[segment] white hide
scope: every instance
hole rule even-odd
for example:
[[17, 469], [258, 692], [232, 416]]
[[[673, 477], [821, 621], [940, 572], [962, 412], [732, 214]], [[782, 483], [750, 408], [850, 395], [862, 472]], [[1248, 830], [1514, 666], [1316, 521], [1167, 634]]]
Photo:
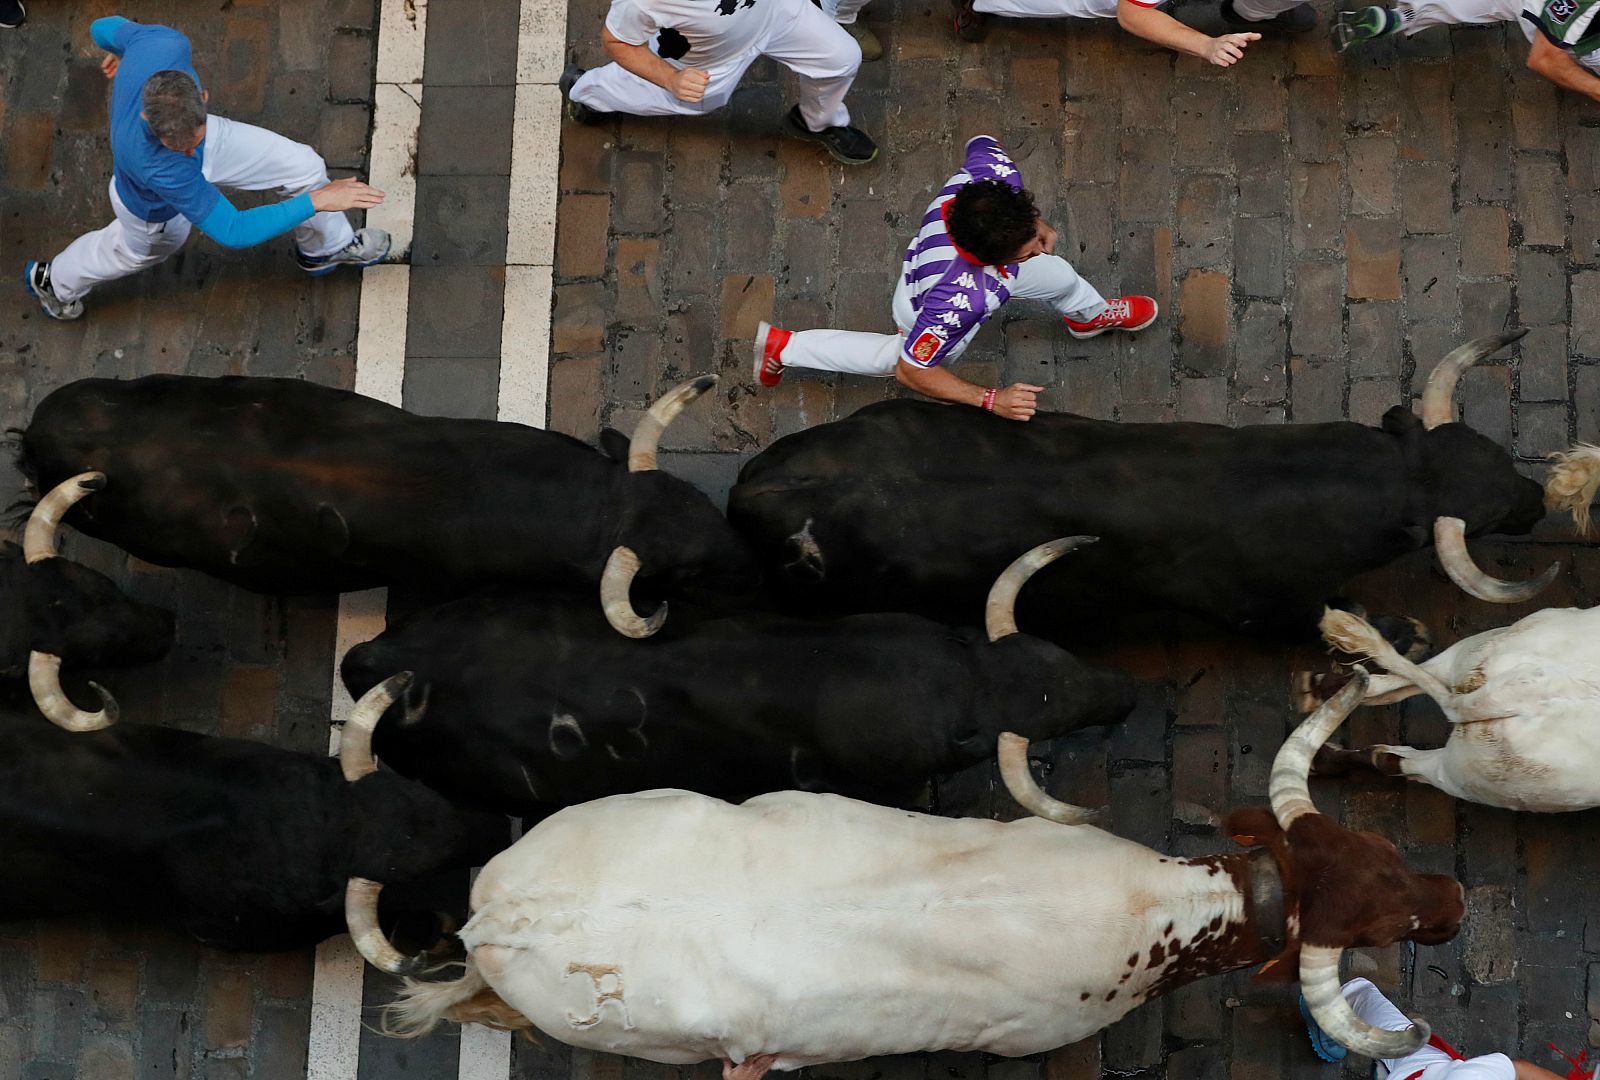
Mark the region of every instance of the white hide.
[[690, 792], [668, 790], [612, 797], [565, 809], [544, 821], [483, 869], [472, 891], [473, 916], [460, 935], [489, 986], [542, 1030], [571, 1045], [676, 1064], [776, 1052], [779, 1068], [943, 1048], [1021, 1056], [1075, 1041], [1112, 1023], [1142, 1001], [1171, 959], [1149, 968], [1150, 952], [1170, 924], [1177, 943], [1189, 943], [1217, 916], [1224, 927], [1244, 919], [1244, 900], [1226, 872], [1168, 857], [1095, 829], [1028, 819], [1009, 823], [932, 817], [823, 794], [782, 791], [735, 806]]
[[[1465, 638], [1420, 666], [1453, 692], [1440, 705], [1454, 725], [1444, 748], [1430, 751], [1404, 747], [1380, 747], [1403, 758], [1402, 771], [1459, 798], [1508, 809], [1550, 812], [1573, 811], [1600, 806], [1600, 607], [1588, 609], [1546, 609], [1508, 626]], [[1394, 701], [1421, 692], [1402, 676], [1373, 678], [1367, 700]]]

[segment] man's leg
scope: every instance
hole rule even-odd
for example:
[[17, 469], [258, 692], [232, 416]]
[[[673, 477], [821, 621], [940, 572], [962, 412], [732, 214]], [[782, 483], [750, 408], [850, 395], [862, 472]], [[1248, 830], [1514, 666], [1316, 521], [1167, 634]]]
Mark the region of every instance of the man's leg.
[[[260, 127], [209, 115], [202, 173], [219, 187], [247, 190], [271, 190], [289, 198], [329, 184], [325, 162], [312, 148]], [[295, 228], [293, 235], [299, 254], [311, 260], [321, 260], [348, 249], [357, 236], [344, 212], [320, 212]]]
[[1400, 33], [1408, 37], [1433, 27], [1467, 24], [1484, 25], [1517, 20], [1531, 37], [1532, 27], [1518, 18], [1519, 7], [1504, 0], [1401, 0], [1392, 7], [1374, 6], [1336, 12], [1332, 34], [1335, 48], [1341, 52], [1358, 43]]
[[835, 159], [846, 164], [863, 164], [876, 158], [877, 147], [868, 136], [849, 125], [850, 116], [843, 100], [854, 80], [861, 61], [861, 50], [848, 33], [807, 0], [780, 0], [787, 9], [762, 51], [795, 72], [800, 82], [800, 103], [786, 116], [786, 126], [793, 135], [821, 142]]
[[115, 218], [107, 227], [80, 237], [48, 263], [48, 276], [55, 296], [66, 305], [81, 300], [97, 285], [125, 277], [158, 264], [180, 248], [189, 236], [190, 223], [180, 215], [162, 223], [149, 223], [134, 215], [119, 198], [114, 178], [108, 187]]
[[[1372, 1026], [1393, 1031], [1403, 1031], [1413, 1026], [1412, 1022], [1366, 978], [1355, 978], [1344, 984], [1341, 992], [1357, 1016]], [[1383, 1059], [1393, 1078], [1400, 1080], [1418, 1070], [1438, 1062], [1452, 1060], [1449, 1055], [1430, 1045], [1425, 1045], [1417, 1051], [1403, 1058]]]
[[883, 334], [825, 329], [794, 332], [781, 351], [782, 366], [805, 368], [887, 378], [894, 374], [903, 339], [900, 334]]
[[752, 51], [734, 63], [709, 71], [710, 78], [702, 101], [694, 103], [681, 101], [668, 91], [613, 63], [586, 72], [573, 83], [568, 94], [570, 100], [597, 112], [614, 112], [640, 116], [685, 115], [705, 115], [717, 110], [728, 102], [744, 73], [760, 54]]
[[1158, 305], [1152, 296], [1133, 295], [1107, 300], [1064, 259], [1054, 255], [1039, 255], [1023, 262], [1010, 289], [1011, 298], [1045, 301], [1061, 314], [1070, 332], [1077, 338], [1093, 337], [1109, 330], [1139, 331], [1150, 325], [1158, 315]]

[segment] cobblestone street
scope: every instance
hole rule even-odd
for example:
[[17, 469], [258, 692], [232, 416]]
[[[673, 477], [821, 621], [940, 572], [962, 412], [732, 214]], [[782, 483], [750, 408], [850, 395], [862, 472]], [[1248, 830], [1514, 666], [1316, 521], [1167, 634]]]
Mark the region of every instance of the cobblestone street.
[[[530, 39], [562, 6], [515, 0], [417, 0], [427, 16], [419, 134], [404, 171], [416, 189], [415, 226], [392, 345], [404, 359], [403, 404], [420, 413], [490, 417], [549, 325], [548, 426], [592, 442], [605, 424], [629, 432], [650, 400], [687, 376], [716, 370], [721, 386], [667, 430], [661, 466], [723, 495], [742, 461], [777, 438], [901, 392], [891, 381], [790, 375], [776, 391], [756, 386], [748, 364], [755, 323], [888, 331], [890, 294], [906, 241], [970, 135], [991, 132], [1009, 149], [1076, 267], [1107, 295], [1145, 291], [1160, 300], [1162, 319], [1145, 333], [1073, 340], [1044, 307], [1014, 302], [988, 324], [955, 370], [967, 380], [1044, 384], [1043, 407], [1121, 421], [1190, 420], [1232, 424], [1364, 421], [1415, 398], [1435, 359], [1470, 337], [1514, 325], [1531, 333], [1462, 380], [1463, 419], [1541, 475], [1543, 454], [1600, 437], [1600, 108], [1525, 69], [1527, 47], [1516, 27], [1465, 28], [1335, 57], [1324, 33], [1254, 43], [1237, 69], [1208, 68], [1100, 23], [992, 21], [983, 45], [956, 40], [945, 1], [876, 0], [862, 17], [885, 43], [885, 59], [864, 66], [846, 103], [883, 152], [864, 168], [837, 167], [814, 145], [778, 136], [794, 79], [760, 60], [726, 110], [707, 119], [562, 124], [552, 301], [528, 302], [512, 173]], [[313, 144], [337, 177], [373, 169], [380, 0], [33, 0], [25, 29], [0, 32], [0, 281], [0, 427], [22, 427], [40, 397], [73, 378], [161, 373], [281, 375], [355, 388], [358, 336], [393, 309], [370, 310], [357, 272], [305, 279], [286, 240], [229, 252], [198, 236], [162, 268], [96, 291], [81, 322], [49, 323], [15, 282], [25, 259], [48, 256], [108, 216], [104, 84], [87, 25], [115, 12], [184, 29], [218, 112]], [[356, 1071], [320, 1064], [313, 1037], [313, 954], [237, 957], [117, 920], [76, 918], [0, 925], [0, 1079], [175, 1077], [265, 1080], [470, 1077], [454, 1034], [403, 1044], [362, 1030]], [[1597, 814], [1521, 815], [1458, 802], [1419, 784], [1321, 780], [1312, 788], [1324, 810], [1395, 839], [1413, 869], [1454, 874], [1467, 888], [1469, 918], [1453, 943], [1353, 953], [1346, 960], [1469, 1054], [1503, 1050], [1566, 1073], [1548, 1047], [1600, 1046], [1600, 851], [1590, 842]], [[1093, 653], [1142, 679], [1140, 707], [1124, 726], [1046, 746], [1051, 793], [1107, 810], [1103, 827], [1184, 856], [1231, 849], [1215, 822], [1231, 808], [1264, 802], [1271, 755], [1293, 722], [1288, 675], [1323, 658], [1309, 646], [1163, 635]], [[69, 536], [67, 553], [113, 575], [131, 595], [176, 610], [179, 644], [163, 664], [118, 672], [109, 683], [129, 719], [325, 751], [339, 611], [337, 597], [273, 601], [195, 574], [150, 567], [85, 537]], [[1279, 1080], [1329, 1074], [1308, 1049], [1291, 988], [1236, 975], [1200, 983], [1138, 1010], [1102, 1035], [1035, 1060], [946, 1053], [813, 1068], [815, 1080], [1075, 1080], [1109, 1074], [1178, 1080]], [[1473, 542], [1484, 568], [1519, 581], [1559, 556], [1564, 574], [1537, 602], [1504, 609], [1464, 598], [1423, 551], [1351, 588], [1370, 609], [1422, 617], [1441, 645], [1544, 607], [1600, 603], [1600, 551], [1552, 515], [1529, 542]], [[580, 1052], [549, 1040], [511, 1044], [509, 1075], [520, 1080], [717, 1080], [714, 1064], [682, 1069]], [[1448, 729], [1437, 707], [1419, 698], [1352, 716], [1344, 741], [1441, 745]], [[1018, 816], [992, 768], [974, 768], [937, 785], [939, 812]], [[565, 13], [569, 53], [596, 66], [606, 0], [572, 0]], [[1180, 2], [1175, 15], [1216, 32], [1215, 5]], [[369, 972], [365, 1001], [386, 1001], [393, 984]], [[21, 488], [8, 457], [0, 463], [0, 498]], [[1365, 1078], [1369, 1063], [1351, 1055], [1344, 1073]]]

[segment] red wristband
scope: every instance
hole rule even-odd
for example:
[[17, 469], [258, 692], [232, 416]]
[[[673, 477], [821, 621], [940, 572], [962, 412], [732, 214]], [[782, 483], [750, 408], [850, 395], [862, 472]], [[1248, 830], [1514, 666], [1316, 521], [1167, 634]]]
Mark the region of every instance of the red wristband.
[[993, 411], [995, 400], [998, 393], [998, 388], [989, 388], [984, 393], [982, 400], [982, 408], [987, 411]]

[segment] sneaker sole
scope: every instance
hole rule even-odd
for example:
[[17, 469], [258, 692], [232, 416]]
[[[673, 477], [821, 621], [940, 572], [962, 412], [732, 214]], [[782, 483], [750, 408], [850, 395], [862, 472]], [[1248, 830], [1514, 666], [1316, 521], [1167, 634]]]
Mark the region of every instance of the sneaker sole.
[[1079, 339], [1086, 339], [1096, 337], [1106, 332], [1114, 331], [1133, 332], [1141, 331], [1154, 323], [1159, 316], [1159, 304], [1149, 319], [1137, 326], [1128, 327], [1110, 326], [1087, 332], [1080, 332], [1068, 327], [1070, 335]]

